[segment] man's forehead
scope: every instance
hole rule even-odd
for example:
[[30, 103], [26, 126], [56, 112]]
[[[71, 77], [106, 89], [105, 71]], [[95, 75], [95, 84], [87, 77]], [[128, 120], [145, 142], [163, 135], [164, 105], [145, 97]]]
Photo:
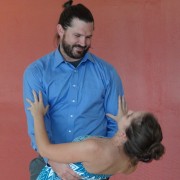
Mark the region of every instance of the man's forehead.
[[88, 28], [92, 29], [94, 25], [94, 23], [92, 22], [88, 22], [81, 20], [77, 18], [73, 18], [75, 19], [72, 19], [71, 23], [70, 28]]
[[94, 28], [93, 27], [93, 23], [89, 23], [83, 22], [85, 23], [75, 23], [71, 26], [66, 29], [66, 31], [70, 33], [84, 35], [91, 36], [93, 33]]

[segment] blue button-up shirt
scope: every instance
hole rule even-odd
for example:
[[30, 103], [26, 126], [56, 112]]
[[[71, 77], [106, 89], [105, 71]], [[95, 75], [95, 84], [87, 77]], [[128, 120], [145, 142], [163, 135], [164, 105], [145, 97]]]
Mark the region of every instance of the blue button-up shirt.
[[58, 49], [39, 59], [28, 66], [24, 74], [24, 101], [28, 127], [28, 133], [31, 139], [32, 147], [37, 150], [34, 134], [34, 130], [33, 119], [30, 112], [26, 108], [30, 105], [26, 102], [26, 98], [33, 100], [32, 91], [33, 89], [37, 92], [42, 91], [43, 95], [44, 105], [49, 104], [50, 108], [45, 118], [45, 125], [49, 138], [52, 143], [57, 143], [70, 142], [75, 138], [79, 136], [90, 135], [96, 135], [112, 137], [118, 128], [116, 122], [111, 119], [106, 117], [106, 113], [116, 114], [118, 106], [118, 96], [124, 94], [121, 81], [115, 69], [108, 63], [88, 52], [84, 57], [76, 68], [71, 64], [65, 61], [58, 50]]

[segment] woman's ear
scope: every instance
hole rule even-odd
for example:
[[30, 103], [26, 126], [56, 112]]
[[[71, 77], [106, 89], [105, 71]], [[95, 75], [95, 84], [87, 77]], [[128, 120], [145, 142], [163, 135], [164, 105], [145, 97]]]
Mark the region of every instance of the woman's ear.
[[63, 25], [58, 24], [57, 27], [57, 32], [60, 37], [61, 38], [64, 34], [64, 30], [62, 26]]
[[124, 143], [127, 139], [127, 137], [125, 132], [123, 130], [121, 133], [120, 131], [120, 136]]
[[126, 133], [124, 131], [120, 133], [120, 135], [123, 139], [124, 138], [126, 137]]

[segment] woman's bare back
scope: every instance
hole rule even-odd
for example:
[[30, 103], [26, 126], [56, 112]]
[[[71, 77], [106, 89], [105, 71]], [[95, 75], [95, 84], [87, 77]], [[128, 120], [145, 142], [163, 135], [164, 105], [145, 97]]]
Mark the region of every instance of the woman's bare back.
[[93, 152], [92, 149], [90, 152], [92, 152], [88, 154], [88, 161], [83, 163], [84, 166], [88, 172], [96, 174], [114, 174], [119, 172], [124, 173], [127, 171], [130, 163], [129, 159], [124, 153], [121, 147], [120, 148], [113, 144], [111, 140], [112, 139], [106, 138], [89, 138], [91, 139], [87, 139], [88, 143], [91, 143], [94, 148]]

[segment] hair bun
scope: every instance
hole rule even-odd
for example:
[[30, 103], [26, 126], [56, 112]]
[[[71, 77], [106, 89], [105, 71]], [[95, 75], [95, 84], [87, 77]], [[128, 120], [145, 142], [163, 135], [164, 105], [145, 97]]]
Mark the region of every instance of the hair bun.
[[68, 8], [72, 5], [73, 1], [74, 0], [69, 0], [65, 3], [64, 3], [63, 7], [66, 8]]
[[153, 159], [158, 160], [159, 160], [162, 155], [163, 155], [165, 150], [164, 146], [160, 143], [154, 143], [148, 150], [147, 152], [142, 154], [139, 156], [138, 157], [139, 160], [145, 162], [151, 162]]
[[148, 152], [151, 153], [152, 159], [159, 160], [157, 159], [161, 159], [159, 158], [163, 155], [161, 154], [164, 154], [165, 149], [163, 145], [160, 143], [156, 143], [154, 144], [149, 148]]

